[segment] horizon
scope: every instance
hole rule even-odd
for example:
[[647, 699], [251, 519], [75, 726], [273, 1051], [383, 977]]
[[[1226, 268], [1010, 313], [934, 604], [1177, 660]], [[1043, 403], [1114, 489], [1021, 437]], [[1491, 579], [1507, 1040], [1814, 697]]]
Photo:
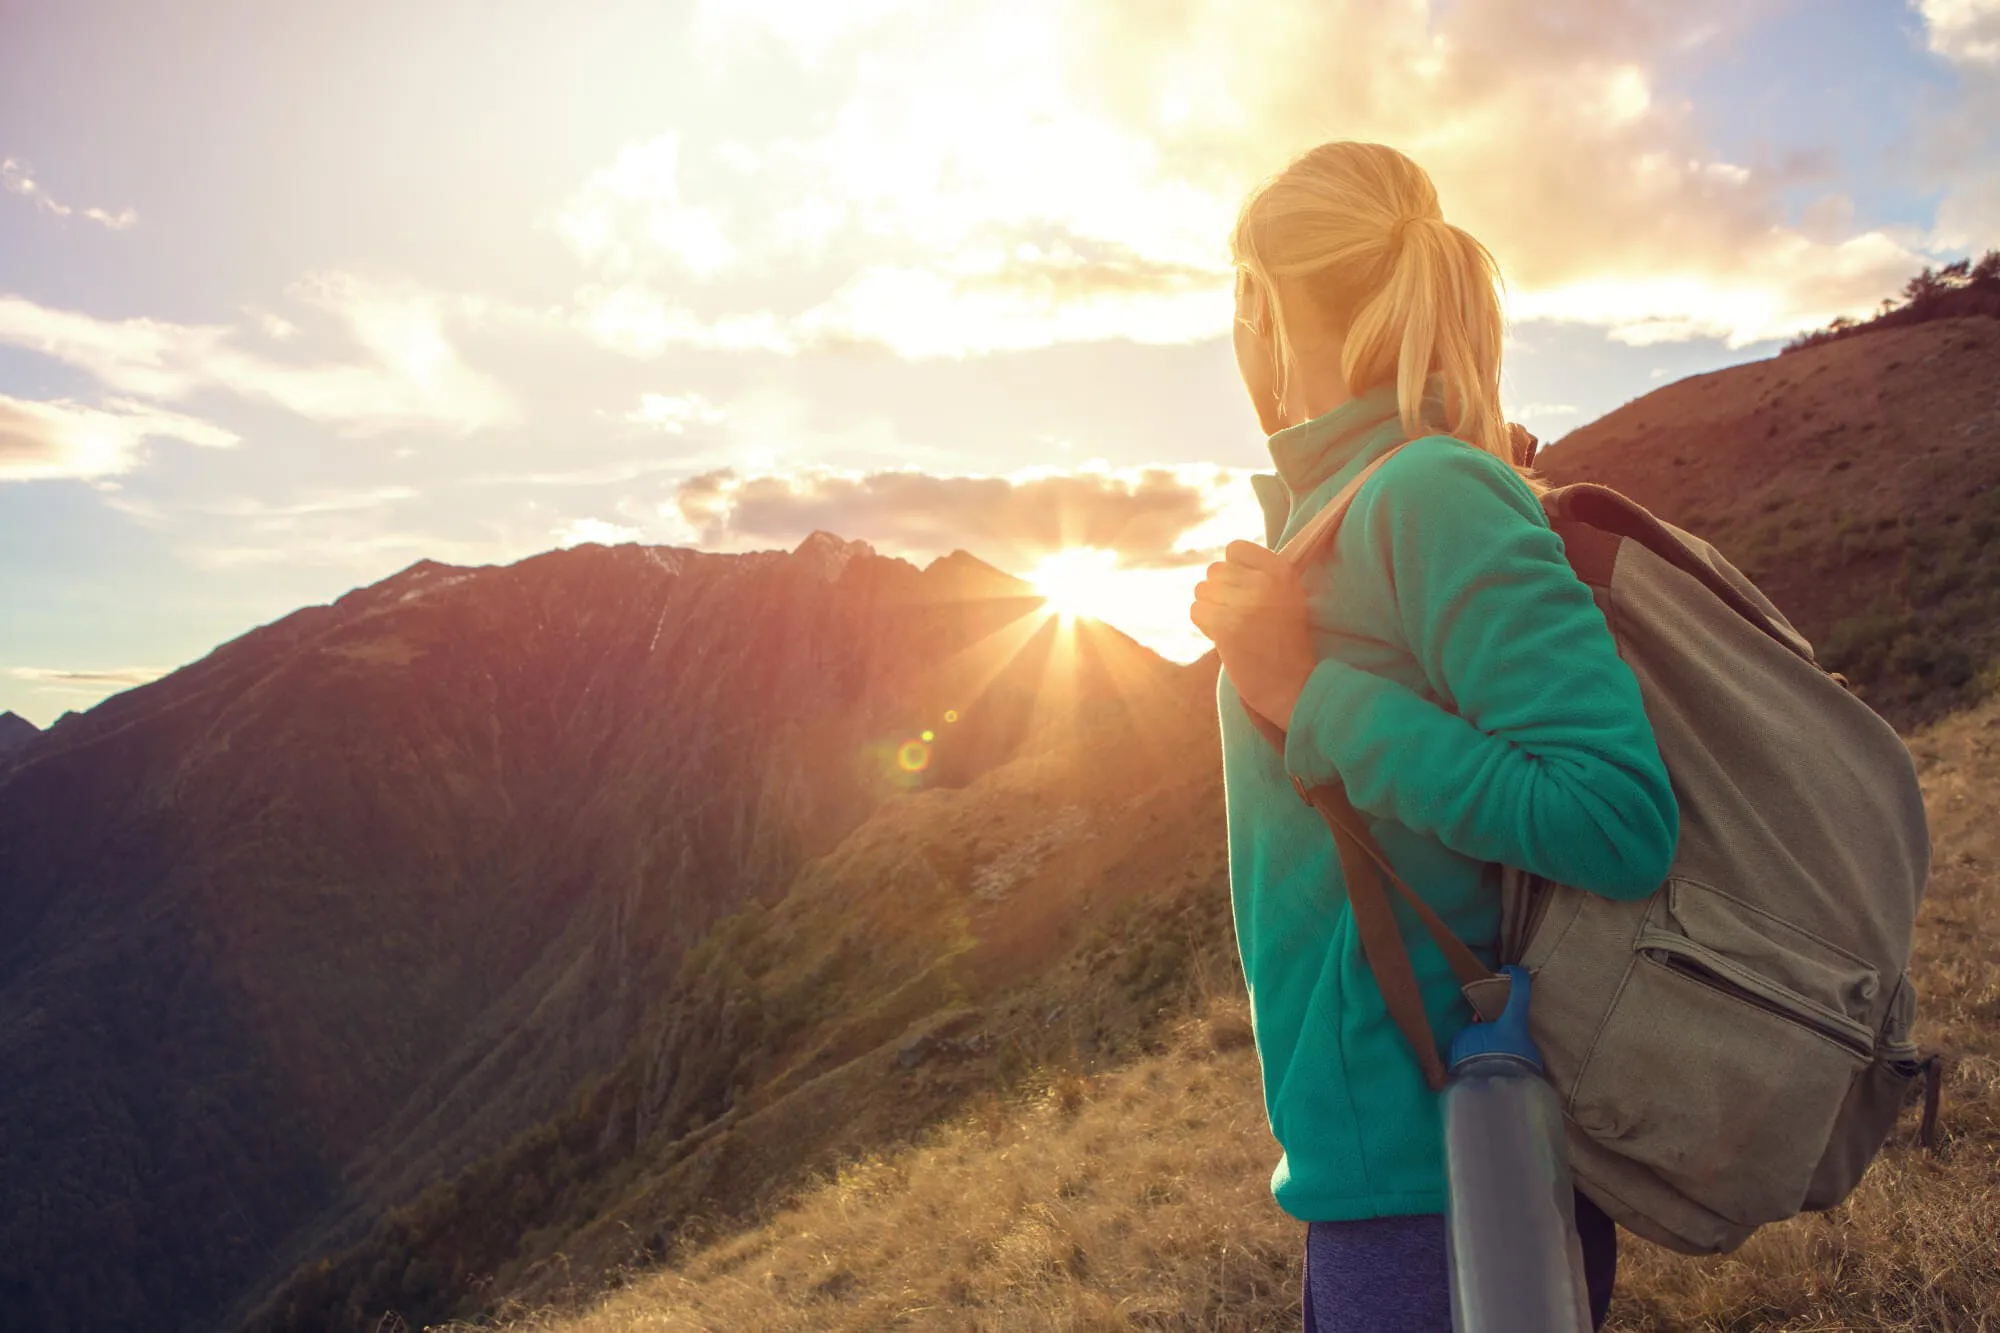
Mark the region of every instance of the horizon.
[[[825, 535], [844, 545], [864, 544], [878, 558], [899, 560], [923, 572], [956, 556], [969, 556], [989, 570], [1010, 574], [963, 547], [918, 561], [876, 550], [864, 538], [854, 538], [817, 528], [790, 547], [767, 547], [741, 551], [711, 552], [698, 547], [639, 541], [609, 543], [582, 541], [524, 556], [520, 560], [462, 565], [421, 557], [373, 582], [348, 589], [325, 602], [297, 606], [206, 647], [201, 653], [147, 680], [121, 685], [81, 708], [68, 709], [42, 722], [15, 709], [0, 706], [0, 717], [19, 717], [45, 732], [70, 713], [82, 713], [118, 695], [165, 678], [186, 667], [193, 666], [217, 650], [267, 628], [296, 611], [330, 604], [351, 593], [390, 583], [421, 567], [464, 572], [506, 568], [520, 561], [592, 547], [608, 551], [630, 545], [642, 550], [668, 550], [710, 555], [746, 556], [778, 554], [792, 555], [816, 536]], [[1117, 626], [1087, 609], [1049, 605], [1044, 615], [1090, 620], [1117, 630]], [[1176, 665], [1190, 666], [1211, 650], [1205, 645], [1188, 658], [1172, 657], [1136, 639], [1141, 647]], [[1047, 603], [1055, 600], [1037, 590]], [[1023, 578], [1023, 584], [1033, 589], [1035, 585]]]
[[0, 706], [44, 727], [298, 609], [383, 580], [421, 560], [478, 568], [584, 543], [786, 551], [820, 528], [920, 565], [961, 548], [1182, 662], [1206, 648], [1185, 618], [1191, 587], [1221, 544], [1263, 531], [1247, 476], [1270, 465], [1229, 352], [1227, 229], [1245, 189], [1312, 142], [1358, 137], [1400, 146], [1436, 181], [1444, 213], [1492, 247], [1509, 284], [1503, 398], [1510, 416], [1550, 442], [1669, 382], [1770, 356], [1794, 334], [1871, 310], [1921, 268], [1975, 255], [2000, 239], [2000, 5], [1988, 0], [1696, 2], [1668, 14], [1583, 3], [1282, 6], [1246, 30], [1209, 2], [1169, 27], [1100, 0], [928, 10], [895, 0], [831, 10], [789, 3], [608, 4], [554, 18], [523, 5], [240, 10], [209, 0], [164, 14], [126, 0], [97, 0], [10, 17], [0, 89]]

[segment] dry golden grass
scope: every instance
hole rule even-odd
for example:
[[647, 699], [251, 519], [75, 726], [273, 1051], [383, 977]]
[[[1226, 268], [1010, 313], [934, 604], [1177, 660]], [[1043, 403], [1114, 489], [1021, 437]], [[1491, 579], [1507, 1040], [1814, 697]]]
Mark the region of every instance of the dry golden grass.
[[1248, 1024], [1240, 1001], [1217, 1001], [1206, 1015], [1182, 1024], [1174, 1050], [1099, 1076], [1061, 1073], [1030, 1099], [985, 1101], [909, 1151], [848, 1166], [763, 1227], [705, 1249], [677, 1267], [645, 1277], [581, 1317], [544, 1316], [520, 1327], [550, 1333], [609, 1333], [613, 1330], [751, 1330], [1261, 1328], [1298, 1315], [1298, 1225], [1278, 1212], [1267, 1191], [1274, 1153], [1265, 1124]]
[[[1095, 1076], [1058, 1072], [1035, 1097], [982, 1103], [915, 1147], [846, 1167], [765, 1224], [645, 1276], [581, 1314], [548, 1313], [516, 1323], [519, 1333], [638, 1333], [642, 1330], [1232, 1330], [1297, 1328], [1301, 1226], [1276, 1209], [1266, 1187], [1275, 1152], [1263, 1117], [1255, 1058], [1240, 996], [1222, 995], [1180, 1025], [1171, 1050]], [[2000, 706], [1988, 705], [1913, 738], [1930, 805], [1937, 859], [1916, 952], [1925, 1044], [1948, 1052], [1942, 1146], [1935, 1156], [1911, 1146], [1913, 1116], [1843, 1208], [1764, 1230], [1735, 1255], [1690, 1261], [1623, 1235], [1619, 1289], [1610, 1327], [1630, 1333], [1678, 1330], [2000, 1330], [2000, 925]]]

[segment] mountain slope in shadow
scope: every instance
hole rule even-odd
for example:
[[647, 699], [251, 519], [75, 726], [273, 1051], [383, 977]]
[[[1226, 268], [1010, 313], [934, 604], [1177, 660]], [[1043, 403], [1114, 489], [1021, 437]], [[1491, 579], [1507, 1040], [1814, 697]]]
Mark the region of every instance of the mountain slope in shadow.
[[1027, 587], [966, 556], [919, 568], [819, 533], [795, 551], [726, 556], [671, 549], [578, 547], [499, 568], [461, 569], [429, 563], [243, 636], [183, 670], [61, 721], [0, 769], [0, 1068], [0, 1293], [15, 1327], [210, 1328], [247, 1285], [367, 1226], [386, 1208], [555, 1113], [624, 1056], [689, 941], [743, 902], [777, 894], [806, 859], [829, 850], [889, 796], [970, 781], [1111, 690], [1112, 672], [1171, 671], [1148, 651], [1106, 630], [1052, 680], [1059, 629]]

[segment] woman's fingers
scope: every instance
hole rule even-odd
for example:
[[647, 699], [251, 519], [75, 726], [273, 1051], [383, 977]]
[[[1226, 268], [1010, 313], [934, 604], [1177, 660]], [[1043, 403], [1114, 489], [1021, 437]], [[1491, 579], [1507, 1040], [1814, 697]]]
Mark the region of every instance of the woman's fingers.
[[1196, 599], [1249, 608], [1258, 607], [1269, 609], [1296, 604], [1301, 600], [1296, 581], [1237, 566], [1218, 565], [1211, 568], [1210, 575], [1195, 586]]
[[1206, 600], [1198, 600], [1190, 607], [1190, 619], [1198, 630], [1213, 642], [1218, 642], [1230, 636], [1242, 623], [1242, 614], [1234, 609]]
[[1268, 590], [1204, 581], [1195, 588], [1195, 600], [1198, 604], [1245, 613], [1274, 609], [1281, 604]]
[[1246, 588], [1256, 586], [1268, 576], [1244, 565], [1226, 562], [1217, 562], [1210, 565], [1206, 572], [1207, 581], [1217, 584]]
[[1229, 543], [1224, 552], [1226, 562], [1270, 575], [1288, 579], [1296, 576], [1295, 568], [1285, 557], [1257, 543], [1240, 539]]
[[1203, 579], [1196, 585], [1189, 618], [1205, 636], [1218, 643], [1250, 625], [1262, 633], [1269, 626], [1252, 623], [1268, 613], [1293, 608], [1304, 614], [1303, 593], [1295, 569], [1279, 555], [1255, 543], [1238, 540], [1225, 549], [1225, 560], [1210, 564]]

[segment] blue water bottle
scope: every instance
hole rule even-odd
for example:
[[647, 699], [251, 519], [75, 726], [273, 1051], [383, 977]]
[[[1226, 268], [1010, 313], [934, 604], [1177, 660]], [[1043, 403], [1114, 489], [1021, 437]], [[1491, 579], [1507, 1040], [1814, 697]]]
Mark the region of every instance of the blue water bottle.
[[1524, 967], [1503, 968], [1512, 981], [1506, 1009], [1496, 1021], [1467, 1026], [1452, 1043], [1443, 1100], [1448, 1188], [1447, 1211], [1452, 1316], [1455, 1333], [1589, 1333], [1592, 1326], [1560, 1105], [1528, 1028], [1530, 980]]

